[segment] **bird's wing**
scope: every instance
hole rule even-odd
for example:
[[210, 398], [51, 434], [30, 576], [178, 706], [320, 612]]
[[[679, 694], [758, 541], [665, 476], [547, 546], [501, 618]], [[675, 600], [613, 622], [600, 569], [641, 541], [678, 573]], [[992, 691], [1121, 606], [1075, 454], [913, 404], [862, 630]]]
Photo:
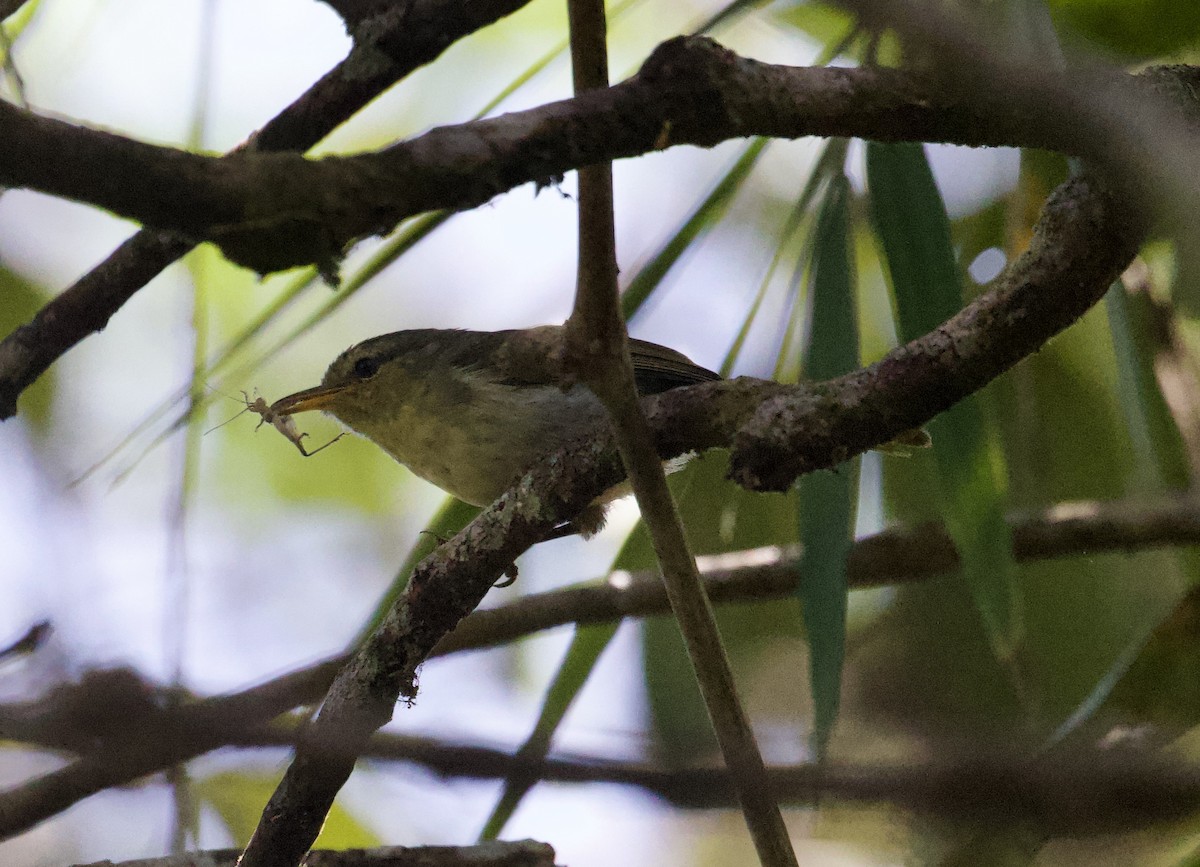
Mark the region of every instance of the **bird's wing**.
[[[545, 362], [545, 355], [555, 348], [560, 326], [546, 326], [519, 332], [497, 332], [490, 336], [483, 354], [488, 361], [480, 367], [496, 372], [498, 381], [513, 385], [556, 384], [552, 369]], [[719, 375], [696, 364], [681, 353], [667, 347], [641, 340], [630, 339], [636, 386], [641, 395], [655, 394], [677, 387], [720, 379]]]
[[719, 374], [697, 365], [681, 353], [667, 347], [641, 340], [630, 339], [635, 379], [639, 393], [643, 395], [655, 394], [682, 386], [721, 379]]

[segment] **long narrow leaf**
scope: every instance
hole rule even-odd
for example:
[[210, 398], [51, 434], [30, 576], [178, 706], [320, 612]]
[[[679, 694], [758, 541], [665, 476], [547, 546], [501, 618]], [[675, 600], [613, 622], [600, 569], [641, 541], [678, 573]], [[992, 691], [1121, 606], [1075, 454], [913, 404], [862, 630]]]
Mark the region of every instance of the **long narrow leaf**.
[[[1022, 636], [1019, 594], [1009, 528], [1004, 519], [1007, 492], [1005, 464], [992, 429], [976, 396], [971, 396], [937, 418], [929, 426], [938, 470], [943, 516], [962, 560], [962, 571], [998, 659], [1011, 664]], [[960, 310], [962, 299], [946, 211], [923, 150], [919, 145], [888, 145], [872, 142], [867, 145], [867, 172], [873, 220], [884, 250], [896, 305], [899, 334], [907, 342], [935, 328]]]
[[1147, 293], [1131, 294], [1119, 280], [1111, 288], [1104, 299], [1117, 364], [1119, 389], [1123, 414], [1134, 444], [1133, 454], [1144, 477], [1151, 480], [1151, 487], [1162, 485], [1186, 490], [1191, 482], [1187, 459], [1179, 430], [1164, 399], [1154, 371], [1154, 318], [1153, 302]]
[[[619, 622], [577, 629], [567, 652], [544, 698], [539, 717], [531, 734], [518, 752], [517, 756], [534, 762], [545, 757], [549, 751], [554, 735], [570, 707], [589, 678], [603, 651], [607, 648], [616, 632]], [[502, 794], [480, 833], [480, 840], [493, 840], [497, 838], [526, 794], [537, 782], [536, 778], [511, 776], [506, 779]]]
[[441, 541], [457, 534], [479, 513], [480, 508], [448, 496], [431, 519], [426, 528], [418, 537], [389, 586], [349, 647], [353, 650], [375, 631], [406, 585], [413, 570]]
[[[857, 482], [857, 458], [829, 472], [808, 474], [799, 481], [798, 521], [802, 552], [799, 568], [804, 577], [798, 592], [810, 649], [810, 679], [814, 706], [813, 743], [819, 757], [823, 757], [839, 708], [845, 645], [847, 600], [846, 559], [852, 543]], [[849, 182], [841, 172], [831, 180], [816, 222], [809, 291], [809, 332], [804, 354], [804, 373], [808, 379], [823, 380], [849, 372], [859, 365], [859, 345], [854, 283], [849, 250]]]
[[699, 237], [704, 232], [718, 221], [736, 192], [740, 189], [769, 140], [760, 138], [752, 142], [706, 197], [695, 207], [679, 228], [647, 263], [641, 268], [622, 294], [621, 298], [622, 312], [627, 321], [635, 315], [670, 270]]

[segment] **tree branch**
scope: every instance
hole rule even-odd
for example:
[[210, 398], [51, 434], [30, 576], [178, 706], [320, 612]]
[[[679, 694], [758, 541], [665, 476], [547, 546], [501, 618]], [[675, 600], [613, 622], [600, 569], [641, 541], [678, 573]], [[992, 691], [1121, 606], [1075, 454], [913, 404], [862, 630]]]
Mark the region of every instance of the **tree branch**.
[[[259, 152], [306, 151], [394, 83], [436, 58], [452, 42], [485, 27], [523, 7], [529, 0], [478, 0], [467, 5], [451, 0], [383, 0], [384, 6], [370, 22], [369, 31], [356, 41], [349, 56], [249, 139], [241, 150]], [[0, 341], [0, 421], [14, 415], [19, 394], [64, 353], [92, 333], [102, 330], [117, 310], [158, 273], [193, 248], [195, 241], [170, 232], [144, 229], [125, 241], [108, 258], [40, 310], [34, 319]]]
[[[810, 803], [817, 799], [851, 803], [890, 804], [926, 816], [1001, 830], [1029, 823], [1046, 836], [1067, 837], [1127, 833], [1156, 823], [1184, 819], [1200, 808], [1200, 771], [1193, 765], [1142, 754], [1089, 749], [1033, 758], [1020, 754], [959, 750], [943, 745], [934, 761], [889, 765], [832, 763], [771, 767], [772, 786], [790, 803]], [[580, 783], [603, 782], [637, 786], [682, 807], [694, 809], [730, 808], [735, 800], [728, 772], [718, 768], [664, 768], [648, 764], [609, 762], [582, 757], [553, 758], [537, 763], [489, 748], [431, 742], [425, 739], [390, 736], [377, 739], [371, 753], [379, 758], [417, 762], [447, 776], [493, 779], [516, 775], [533, 776], [546, 781]], [[306, 863], [314, 867], [356, 867], [364, 851], [349, 850], [346, 862], [324, 860], [344, 853], [313, 852]], [[195, 862], [155, 858], [115, 865], [105, 861], [91, 867], [191, 867]], [[212, 853], [218, 865], [232, 864], [227, 851]], [[543, 845], [525, 841], [510, 846]], [[463, 847], [464, 854], [478, 847]]]
[[[890, 765], [849, 764], [841, 762], [773, 766], [768, 769], [773, 788], [785, 803], [810, 804], [819, 800], [891, 804], [951, 821], [1036, 822], [1050, 835], [1068, 836], [1129, 831], [1157, 822], [1193, 814], [1200, 805], [1200, 768], [1144, 753], [1082, 748], [1067, 752], [1033, 756], [983, 749], [977, 744], [935, 744], [935, 761]], [[685, 809], [736, 808], [738, 799], [728, 769], [713, 767], [669, 768], [642, 762], [627, 763], [580, 755], [551, 757], [541, 761], [487, 747], [442, 742], [414, 736], [380, 735], [372, 739], [368, 751], [371, 758], [415, 763], [444, 776], [472, 779], [524, 778], [563, 783], [615, 783], [641, 788]], [[284, 733], [273, 732], [268, 746], [290, 744]]]
[[[170, 709], [153, 695], [157, 690], [128, 672], [95, 672], [32, 703], [0, 706], [0, 738], [85, 754], [96, 751], [119, 755], [130, 744], [114, 749], [107, 738], [135, 742], [144, 755], [123, 763], [110, 763], [107, 776], [97, 777], [86, 757], [52, 774], [55, 784], [29, 783], [38, 791], [59, 793], [53, 801], [26, 795], [24, 785], [0, 794], [0, 839], [11, 837], [102, 789], [129, 784], [140, 776], [161, 770], [162, 747], [147, 738], [147, 731], [172, 732], [176, 744], [166, 751], [170, 761], [186, 760], [226, 745], [294, 744], [294, 736], [265, 727], [273, 718], [293, 708], [319, 701], [347, 657], [337, 657], [228, 696], [216, 696]], [[1014, 554], [1020, 561], [1106, 552], [1130, 552], [1168, 546], [1200, 545], [1200, 512], [1189, 498], [1182, 497], [1144, 503], [1126, 501], [1065, 503], [1037, 515], [1012, 519]], [[659, 574], [644, 571], [592, 584], [531, 595], [495, 609], [475, 611], [434, 648], [432, 656], [497, 646], [542, 630], [568, 624], [584, 625], [668, 613], [669, 605]], [[850, 586], [859, 589], [925, 580], [957, 569], [957, 552], [941, 526], [925, 525], [907, 529], [893, 529], [858, 541], [850, 553], [847, 569]], [[792, 596], [803, 576], [797, 571], [798, 551], [762, 549], [702, 560], [706, 590], [715, 603], [726, 604], [773, 600]], [[372, 742], [367, 755], [418, 760], [448, 774], [466, 772], [422, 757], [419, 745], [393, 739]], [[503, 775], [488, 754], [481, 754], [480, 773]], [[149, 724], [142, 720], [147, 713], [171, 713], [172, 721]], [[221, 722], [219, 731], [210, 730], [213, 720]], [[547, 779], [577, 779], [552, 774]]]
[[[999, 100], [968, 106], [945, 92], [931, 92], [906, 74], [886, 70], [814, 69], [774, 66], [740, 58], [704, 38], [679, 38], [659, 46], [635, 77], [615, 87], [501, 117], [444, 127], [376, 153], [311, 160], [292, 154], [237, 153], [217, 158], [155, 146], [37, 116], [0, 103], [0, 183], [90, 202], [150, 225], [218, 243], [232, 260], [264, 272], [305, 264], [332, 266], [346, 245], [362, 237], [390, 230], [399, 220], [430, 209], [473, 207], [526, 182], [547, 183], [577, 166], [647, 153], [668, 144], [712, 145], [734, 137], [824, 135], [1047, 147], [1090, 157], [1099, 146], [1060, 122], [1047, 131], [1044, 117], [1012, 114]], [[1158, 104], [1157, 94], [1142, 79], [1106, 78], [1112, 97]]]
[[[306, 862], [307, 867], [555, 867], [555, 852], [550, 845], [531, 840], [517, 841], [497, 841], [468, 846], [381, 847], [372, 849], [318, 850], [312, 852]], [[116, 863], [107, 861], [77, 867], [235, 867], [240, 850], [210, 850], [181, 855]]]

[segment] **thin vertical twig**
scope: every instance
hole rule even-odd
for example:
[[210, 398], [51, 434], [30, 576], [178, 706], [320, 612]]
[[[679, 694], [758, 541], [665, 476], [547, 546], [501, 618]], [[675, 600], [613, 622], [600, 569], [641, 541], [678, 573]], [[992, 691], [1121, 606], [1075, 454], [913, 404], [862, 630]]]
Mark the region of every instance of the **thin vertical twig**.
[[[603, 163], [579, 169], [579, 254], [575, 306], [567, 324], [564, 360], [567, 378], [577, 377], [596, 392], [612, 416], [615, 438], [659, 561], [671, 606], [684, 637], [692, 664], [762, 864], [777, 867], [797, 864], [766, 770], [735, 686], [710, 603], [704, 591], [647, 422], [638, 402], [625, 325], [619, 313], [611, 164]], [[602, 0], [568, 0], [573, 77], [576, 94], [608, 86], [605, 13]]]

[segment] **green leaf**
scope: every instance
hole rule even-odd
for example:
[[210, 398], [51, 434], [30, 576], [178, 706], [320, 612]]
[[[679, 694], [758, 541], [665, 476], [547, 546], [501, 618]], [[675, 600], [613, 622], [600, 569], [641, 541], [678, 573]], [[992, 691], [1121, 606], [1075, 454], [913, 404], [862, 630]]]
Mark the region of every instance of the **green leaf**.
[[775, 274], [786, 253], [790, 250], [791, 242], [807, 216], [810, 205], [835, 167], [844, 165], [846, 153], [846, 141], [841, 139], [832, 139], [825, 144], [798, 199], [781, 227], [771, 261], [761, 281], [756, 295], [720, 368], [721, 375], [726, 378], [731, 372], [743, 348], [751, 328], [759, 313]]
[[810, 380], [823, 380], [836, 377], [857, 368], [859, 360], [857, 315], [849, 246], [848, 202], [850, 195], [849, 181], [842, 173], [831, 179], [816, 223], [809, 292], [810, 314], [810, 334], [804, 357], [804, 376]]
[[[516, 756], [535, 762], [545, 757], [548, 753], [555, 733], [573, 702], [586, 683], [604, 650], [609, 646], [620, 621], [610, 624], [578, 628], [565, 657], [547, 691], [534, 730], [518, 752]], [[525, 796], [537, 782], [536, 778], [509, 776], [506, 780], [501, 796], [480, 833], [479, 840], [493, 840], [497, 838]]]
[[[9, 335], [17, 328], [30, 321], [46, 300], [46, 293], [39, 287], [16, 272], [0, 266], [0, 334]], [[54, 365], [41, 375], [36, 382], [22, 393], [20, 404], [20, 417], [28, 421], [36, 432], [44, 432], [48, 425], [58, 366]]]
[[1182, 437], [1159, 388], [1154, 369], [1156, 309], [1148, 292], [1129, 292], [1119, 280], [1106, 295], [1105, 304], [1117, 362], [1118, 384], [1123, 413], [1134, 445], [1133, 454], [1145, 487], [1158, 488], [1162, 483], [1173, 488], [1186, 489], [1191, 481]]
[[962, 306], [961, 292], [946, 213], [922, 147], [911, 144], [892, 145], [870, 142], [867, 146], [867, 171], [872, 217], [884, 250], [894, 292], [900, 340], [907, 342], [929, 332], [957, 313]]
[[[1013, 662], [1022, 634], [1019, 591], [1011, 547], [1011, 533], [1004, 518], [1007, 500], [1006, 467], [996, 436], [977, 396], [969, 397], [933, 420], [929, 427], [937, 466], [942, 514], [962, 560], [962, 573], [998, 658], [1007, 663]], [[946, 211], [922, 148], [914, 144], [888, 145], [872, 142], [867, 145], [867, 172], [872, 214], [885, 254], [895, 299], [900, 339], [908, 342], [934, 329], [961, 309], [961, 291]]]
[[448, 495], [425, 529], [419, 536], [370, 616], [349, 646], [350, 650], [356, 648], [375, 631], [402, 592], [416, 566], [444, 540], [453, 537], [471, 522], [480, 512], [480, 507], [468, 504]]
[[775, 15], [778, 20], [802, 31], [820, 44], [827, 45], [842, 39], [855, 24], [854, 17], [841, 9], [819, 2], [795, 2], [780, 9]]
[[[275, 790], [280, 780], [280, 776], [240, 771], [219, 773], [193, 781], [193, 789], [197, 798], [210, 806], [220, 817], [239, 848], [245, 846], [261, 818], [263, 808]], [[320, 834], [314, 844], [314, 848], [333, 849], [368, 848], [379, 846], [382, 841], [339, 804], [335, 803], [327, 816]]]
[[631, 320], [681, 257], [699, 237], [719, 220], [729, 203], [745, 181], [768, 142], [764, 137], [752, 142], [708, 194], [692, 211], [677, 230], [639, 270], [621, 295], [622, 314], [627, 321]]
[[[672, 479], [681, 513], [696, 554], [717, 553], [793, 543], [798, 540], [797, 494], [779, 495], [751, 494], [726, 480], [728, 454], [710, 451]], [[697, 689], [677, 626], [666, 618], [650, 618], [642, 628], [646, 687], [658, 742], [668, 762], [685, 763], [716, 749], [703, 702]], [[739, 606], [718, 611], [718, 622], [738, 680], [762, 676], [763, 668], [779, 660], [780, 639], [797, 640], [802, 631], [793, 600], [747, 607]], [[841, 177], [847, 143], [840, 139], [828, 142], [783, 226], [772, 262], [744, 324], [720, 370], [727, 373], [740, 350], [772, 276], [785, 253], [792, 251], [792, 238], [803, 223], [810, 204], [827, 189], [830, 177]], [[777, 690], [772, 692], [770, 712], [786, 717], [794, 715], [808, 696]], [[654, 561], [648, 538], [640, 528], [634, 538], [640, 552], [639, 568], [653, 567]], [[809, 238], [804, 249], [813, 247]]]
[[[799, 480], [798, 520], [802, 554], [799, 566], [803, 579], [798, 592], [810, 649], [810, 678], [814, 707], [813, 742], [818, 756], [822, 758], [839, 710], [845, 647], [847, 598], [846, 559], [852, 544], [857, 486], [857, 458], [827, 472], [807, 474]], [[804, 355], [804, 373], [809, 379], [824, 380], [855, 370], [859, 362], [858, 320], [855, 305], [855, 289], [850, 257], [848, 205], [851, 190], [844, 173], [831, 179], [816, 223], [809, 292], [809, 339]]]
[[1004, 457], [979, 401], [970, 397], [932, 421], [928, 426], [937, 463], [944, 521], [960, 555], [962, 576], [971, 592], [997, 657], [1004, 663], [1014, 662], [1021, 639], [1020, 595], [1012, 552], [1011, 531], [1005, 519], [1007, 486]]
[[705, 35], [724, 25], [732, 23], [748, 12], [767, 4], [771, 0], [731, 0], [725, 6], [717, 10], [697, 26], [689, 31], [694, 35]]
[[1200, 41], [1200, 5], [1186, 0], [1051, 0], [1050, 6], [1055, 22], [1064, 33], [1072, 31], [1092, 42], [1130, 59], [1155, 57], [1179, 51]]

